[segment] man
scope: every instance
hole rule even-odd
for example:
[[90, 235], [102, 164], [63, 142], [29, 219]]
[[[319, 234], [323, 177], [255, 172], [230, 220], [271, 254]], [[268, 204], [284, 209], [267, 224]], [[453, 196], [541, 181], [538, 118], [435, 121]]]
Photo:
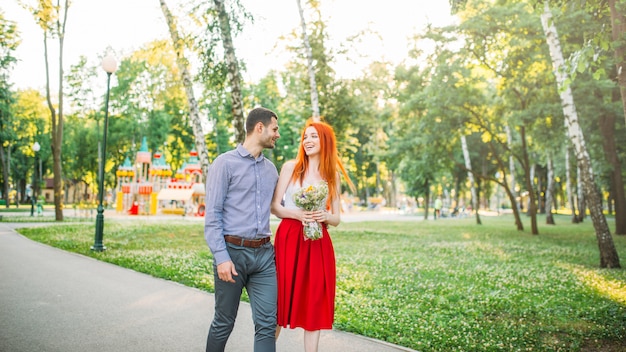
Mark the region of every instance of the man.
[[214, 258], [215, 314], [209, 330], [206, 347], [206, 352], [222, 352], [233, 329], [243, 288], [246, 288], [250, 301], [255, 329], [254, 352], [275, 352], [277, 286], [273, 246], [270, 241], [270, 205], [278, 177], [276, 166], [261, 153], [266, 148], [273, 149], [279, 137], [277, 115], [269, 109], [255, 107], [247, 116], [245, 141], [236, 148], [217, 157], [209, 169], [206, 180], [205, 225], [205, 238]]

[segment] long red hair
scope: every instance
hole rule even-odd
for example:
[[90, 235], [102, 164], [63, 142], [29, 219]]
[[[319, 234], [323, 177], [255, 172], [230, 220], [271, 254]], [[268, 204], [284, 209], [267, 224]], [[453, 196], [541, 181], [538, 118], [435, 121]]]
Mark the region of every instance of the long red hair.
[[333, 128], [325, 122], [317, 122], [309, 119], [306, 124], [303, 130], [297, 156], [294, 162], [296, 162], [291, 182], [299, 181], [302, 185], [305, 173], [309, 166], [309, 159], [304, 150], [303, 141], [305, 132], [308, 127], [314, 127], [318, 134], [320, 142], [320, 160], [319, 171], [321, 176], [328, 184], [329, 192], [328, 205], [330, 205], [333, 199], [339, 196], [337, 193], [337, 172], [341, 171], [346, 181], [349, 185], [351, 189], [355, 189], [337, 153], [336, 140], [335, 134]]

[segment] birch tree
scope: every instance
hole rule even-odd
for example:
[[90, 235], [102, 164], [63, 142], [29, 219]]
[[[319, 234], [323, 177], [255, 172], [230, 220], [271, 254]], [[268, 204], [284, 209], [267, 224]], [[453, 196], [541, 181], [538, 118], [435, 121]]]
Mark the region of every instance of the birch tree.
[[552, 15], [547, 1], [544, 1], [544, 11], [541, 16], [542, 23], [553, 64], [553, 68], [557, 83], [564, 113], [567, 133], [572, 142], [577, 161], [581, 172], [579, 176], [582, 180], [584, 193], [596, 233], [600, 254], [600, 268], [620, 268], [619, 258], [605, 217], [602, 211], [602, 204], [600, 195], [596, 187], [590, 158], [587, 150], [583, 133], [579, 123], [571, 89], [567, 81], [568, 77], [565, 69], [565, 65], [556, 28], [552, 20]]
[[577, 224], [578, 220], [576, 213], [576, 204], [574, 194], [572, 187], [572, 181], [570, 159], [570, 148], [568, 143], [565, 149], [565, 159], [566, 181], [566, 194], [568, 202], [569, 203], [572, 215], [571, 222]]
[[307, 66], [309, 78], [310, 90], [311, 102], [312, 116], [315, 121], [319, 121], [320, 117], [319, 100], [315, 75], [313, 56], [311, 47], [307, 31], [306, 22], [303, 9], [300, 0], [296, 0], [297, 2], [300, 17], [301, 21], [302, 33], [303, 41], [306, 53], [307, 61]]
[[235, 133], [235, 140], [238, 142], [243, 142], [245, 138], [244, 113], [243, 108], [243, 100], [241, 84], [241, 77], [239, 65], [236, 55], [232, 38], [231, 21], [223, 0], [213, 0], [217, 13], [221, 37], [224, 50], [224, 56], [227, 67], [227, 79], [230, 85], [230, 90], [232, 109], [232, 122]]
[[554, 225], [555, 223], [554, 218], [552, 214], [553, 205], [554, 201], [554, 169], [552, 157], [549, 153], [547, 159], [547, 180], [545, 200], [545, 208], [544, 208], [546, 215], [546, 224]]
[[192, 77], [189, 71], [189, 62], [185, 55], [184, 48], [185, 48], [183, 39], [180, 37], [177, 25], [177, 21], [169, 9], [165, 0], [160, 0], [160, 5], [166, 20], [176, 55], [176, 61], [187, 98], [189, 113], [195, 138], [195, 145], [201, 165], [203, 177], [206, 177], [209, 166], [209, 161], [205, 137], [197, 101], [194, 94]]
[[584, 182], [581, 172], [581, 166], [579, 162], [577, 157], [576, 163], [577, 179], [576, 177], [577, 185], [576, 191], [577, 197], [577, 204], [578, 208], [577, 219], [577, 223], [583, 222], [585, 218], [586, 214], [586, 209], [587, 207], [585, 201], [585, 195], [583, 182]]
[[[510, 188], [516, 198], [517, 194], [517, 193], [515, 189], [516, 185], [515, 171], [515, 167], [514, 156], [510, 154], [509, 158], [509, 162], [510, 184]], [[507, 139], [507, 145], [509, 149], [512, 149], [512, 136], [510, 127], [508, 125], [504, 125]], [[518, 208], [518, 204], [515, 203], [511, 205]]]
[[477, 224], [481, 224], [481, 220], [478, 211], [477, 193], [476, 191], [474, 175], [473, 175], [470, 157], [469, 152], [467, 145], [466, 136], [461, 134], [461, 143], [466, 167], [468, 171], [468, 178], [470, 183], [470, 187], [472, 200], [472, 207], [476, 217]]

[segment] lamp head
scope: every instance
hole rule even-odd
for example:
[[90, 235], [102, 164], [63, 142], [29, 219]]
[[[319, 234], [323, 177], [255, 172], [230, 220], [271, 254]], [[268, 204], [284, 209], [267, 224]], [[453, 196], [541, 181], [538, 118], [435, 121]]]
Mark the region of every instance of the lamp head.
[[41, 147], [39, 143], [37, 142], [36, 142], [32, 145], [32, 149], [34, 152], [38, 152], [39, 151]]
[[114, 73], [117, 69], [117, 63], [116, 59], [112, 56], [108, 55], [103, 58], [102, 63], [102, 68], [109, 74], [110, 74]]

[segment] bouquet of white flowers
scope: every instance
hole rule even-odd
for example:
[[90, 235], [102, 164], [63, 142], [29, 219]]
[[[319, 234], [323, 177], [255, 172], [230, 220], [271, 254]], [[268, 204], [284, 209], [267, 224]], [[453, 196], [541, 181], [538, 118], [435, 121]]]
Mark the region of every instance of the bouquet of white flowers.
[[[326, 203], [326, 199], [328, 195], [328, 184], [324, 181], [322, 181], [315, 186], [313, 185], [307, 187], [303, 187], [297, 190], [293, 195], [293, 201], [298, 207], [306, 211], [312, 211], [324, 209]], [[311, 222], [307, 222], [304, 228], [304, 239], [306, 240], [310, 239], [315, 240], [322, 238], [322, 230], [318, 222], [315, 221]]]

